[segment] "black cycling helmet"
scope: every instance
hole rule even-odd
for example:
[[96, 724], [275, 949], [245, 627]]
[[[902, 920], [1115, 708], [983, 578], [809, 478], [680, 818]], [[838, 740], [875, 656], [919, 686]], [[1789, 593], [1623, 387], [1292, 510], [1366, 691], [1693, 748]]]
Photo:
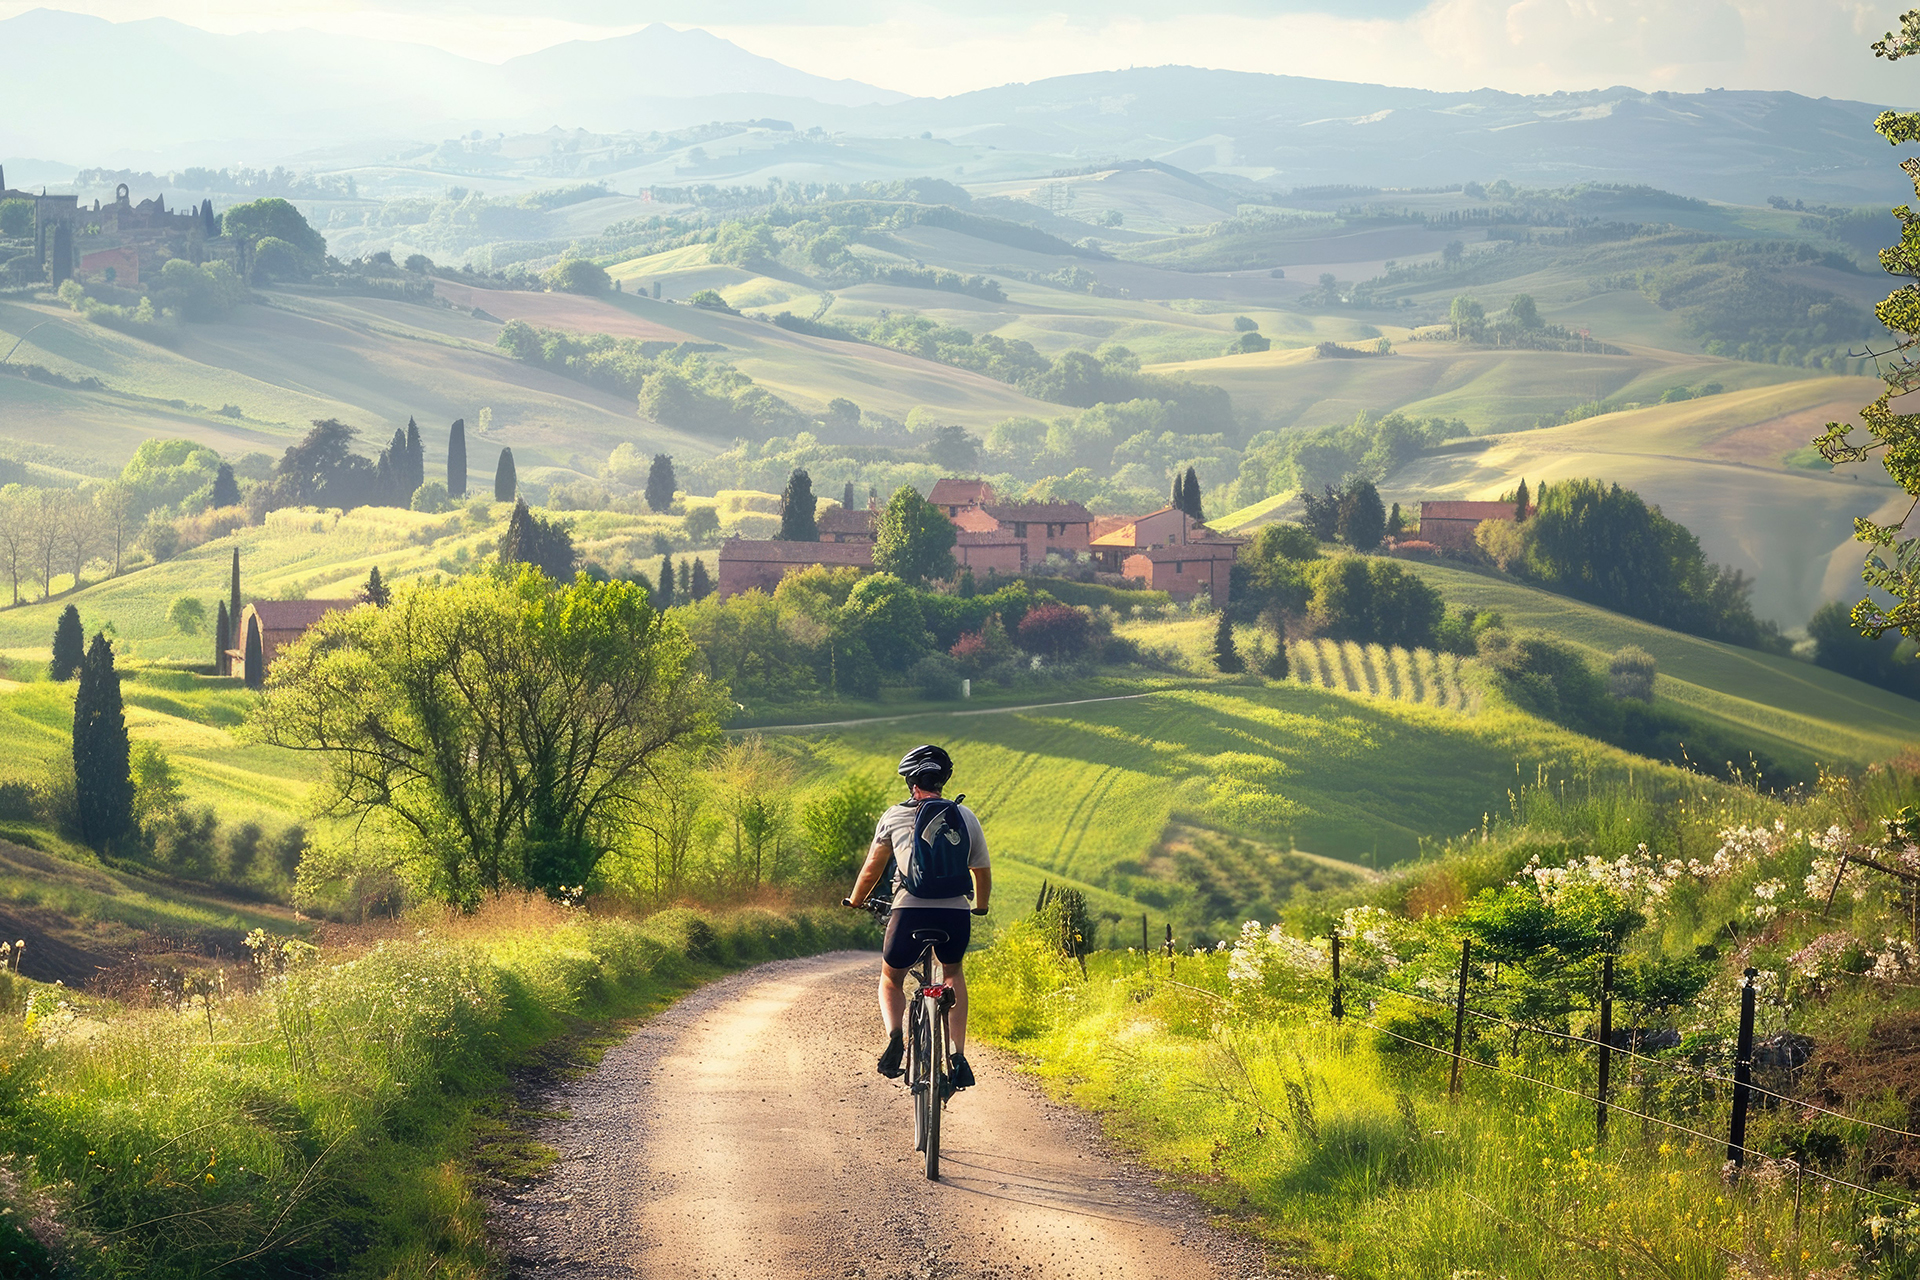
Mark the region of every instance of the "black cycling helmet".
[[915, 747], [900, 760], [897, 772], [911, 784], [917, 784], [924, 789], [935, 790], [942, 789], [953, 774], [953, 761], [947, 752], [940, 747], [928, 744]]

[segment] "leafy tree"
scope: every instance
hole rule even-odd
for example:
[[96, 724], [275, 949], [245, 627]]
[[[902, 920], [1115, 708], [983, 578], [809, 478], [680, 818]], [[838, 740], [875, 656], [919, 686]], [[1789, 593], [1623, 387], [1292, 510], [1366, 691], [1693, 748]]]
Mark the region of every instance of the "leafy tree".
[[1224, 673], [1237, 673], [1244, 670], [1244, 661], [1236, 648], [1232, 622], [1228, 612], [1223, 609], [1218, 616], [1213, 642], [1213, 662], [1216, 669]]
[[[274, 261], [269, 271], [286, 270], [289, 274], [312, 275], [325, 261], [326, 245], [324, 237], [311, 226], [297, 208], [283, 198], [271, 197], [228, 208], [222, 218], [224, 234], [252, 247], [257, 268], [268, 257]], [[273, 242], [274, 248], [265, 248], [268, 241]]]
[[517, 474], [511, 448], [502, 448], [497, 466], [494, 487], [495, 501], [513, 501], [517, 494]]
[[806, 469], [797, 469], [792, 472], [781, 498], [781, 519], [779, 540], [790, 541], [817, 542], [819, 537], [815, 514], [817, 500], [812, 490], [810, 476]]
[[1377, 489], [1371, 480], [1356, 477], [1348, 486], [1339, 503], [1336, 528], [1340, 540], [1360, 551], [1372, 551], [1379, 546], [1386, 529], [1386, 513]]
[[377, 470], [372, 462], [352, 452], [351, 445], [358, 432], [334, 419], [315, 420], [307, 436], [287, 449], [277, 466], [271, 484], [269, 506], [337, 506], [345, 509], [369, 504], [376, 496]]
[[464, 418], [454, 420], [450, 427], [447, 460], [447, 492], [454, 499], [466, 498], [468, 487], [468, 470]]
[[701, 674], [699, 656], [678, 623], [653, 610], [638, 583], [578, 581], [560, 588], [524, 569], [517, 575], [479, 575], [399, 593], [389, 609], [335, 612], [281, 654], [249, 731], [263, 741], [324, 756], [328, 767], [322, 802], [331, 813], [374, 822], [401, 842], [433, 894], [471, 910], [489, 892], [520, 888], [555, 892], [587, 882], [604, 853], [633, 829], [659, 767], [681, 768], [679, 753], [712, 741], [724, 695]]
[[1814, 660], [1817, 665], [1911, 698], [1920, 698], [1920, 661], [1902, 655], [1902, 645], [1898, 637], [1888, 636], [1869, 638], [1855, 628], [1846, 606], [1838, 602], [1831, 602], [1818, 609], [1808, 623], [1808, 632], [1816, 646]]
[[851, 430], [858, 427], [861, 419], [861, 409], [857, 403], [844, 397], [836, 397], [828, 402], [825, 421], [827, 425], [842, 430]]
[[1539, 315], [1535, 300], [1529, 295], [1524, 293], [1515, 296], [1509, 305], [1508, 313], [1524, 329], [1530, 330], [1542, 327], [1543, 323]]
[[664, 513], [670, 508], [677, 486], [677, 479], [671, 457], [662, 453], [653, 455], [644, 490], [644, 498], [650, 510], [657, 513]]
[[573, 580], [577, 558], [569, 527], [565, 522], [545, 519], [534, 515], [524, 500], [517, 500], [498, 545], [499, 560], [504, 565], [519, 563], [533, 566], [558, 584]]
[[1386, 534], [1391, 537], [1398, 537], [1406, 531], [1406, 523], [1399, 503], [1395, 501], [1392, 505], [1387, 519]]
[[690, 576], [689, 593], [692, 600], [697, 601], [706, 599], [713, 589], [713, 584], [704, 561], [696, 558], [693, 562]]
[[360, 594], [364, 601], [378, 608], [385, 608], [389, 606], [392, 598], [390, 589], [383, 579], [378, 566], [374, 565], [371, 569], [367, 580]]
[[800, 824], [808, 845], [808, 878], [820, 883], [833, 884], [845, 882], [855, 873], [866, 854], [878, 819], [888, 803], [885, 790], [870, 777], [853, 773], [802, 807]]
[[[1877, 451], [1890, 478], [1920, 501], [1920, 413], [1896, 413], [1890, 401], [1920, 387], [1920, 368], [1908, 354], [1881, 363], [1888, 389], [1859, 413], [1868, 441], [1858, 446], [1850, 441], [1853, 423], [1833, 422], [1813, 442], [1825, 459], [1836, 466], [1865, 461]], [[1867, 595], [1852, 608], [1851, 621], [1864, 635], [1877, 639], [1889, 629], [1920, 639], [1920, 540], [1906, 534], [1913, 509], [1886, 525], [1865, 517], [1856, 518], [1856, 538], [1870, 546], [1861, 575], [1870, 588], [1884, 592], [1893, 602], [1886, 608]], [[1908, 283], [1890, 293], [1876, 309], [1877, 318], [1900, 338], [1894, 350], [1909, 354], [1920, 341], [1920, 288]], [[1908, 204], [1893, 210], [1903, 224], [1900, 244], [1880, 250], [1880, 263], [1888, 274], [1909, 279], [1920, 277], [1920, 218]], [[1889, 33], [1871, 47], [1877, 56], [1893, 62], [1920, 51], [1920, 9], [1903, 15], [1900, 35]], [[1887, 111], [1877, 117], [1874, 130], [1894, 145], [1920, 143], [1920, 113]], [[1920, 196], [1920, 169], [1911, 157], [1901, 164]]]
[[32, 201], [20, 199], [12, 199], [0, 202], [0, 235], [15, 237], [25, 237], [32, 232], [34, 218], [34, 205]]
[[1445, 245], [1442, 251], [1442, 261], [1448, 265], [1454, 265], [1461, 261], [1464, 255], [1464, 243], [1458, 240], [1454, 240]]
[[149, 439], [142, 442], [120, 473], [119, 481], [126, 485], [132, 495], [131, 515], [138, 517], [162, 507], [178, 507], [186, 503], [191, 495], [216, 485], [219, 468], [224, 465], [218, 453], [203, 444], [183, 439]]
[[1238, 315], [1233, 318], [1233, 329], [1238, 332], [1257, 332], [1259, 327], [1258, 322], [1247, 316]]
[[75, 786], [74, 816], [80, 839], [98, 852], [115, 846], [132, 828], [134, 791], [131, 773], [131, 746], [125, 723], [119, 676], [115, 668], [111, 644], [97, 632], [81, 665], [75, 700], [72, 739]]
[[709, 540], [719, 531], [720, 521], [716, 508], [710, 504], [689, 508], [683, 522], [688, 537], [696, 544]]
[[1391, 559], [1345, 555], [1313, 562], [1303, 577], [1311, 592], [1306, 611], [1316, 630], [1332, 639], [1406, 647], [1432, 647], [1446, 608], [1437, 591], [1418, 576]]
[[942, 425], [934, 428], [926, 450], [927, 456], [934, 464], [952, 471], [965, 471], [973, 469], [977, 465], [979, 456], [979, 441], [962, 427], [955, 425]]
[[551, 291], [595, 296], [606, 293], [611, 287], [611, 279], [605, 269], [588, 259], [569, 257], [563, 259], [546, 273], [545, 281]]
[[413, 491], [408, 506], [414, 511], [426, 513], [437, 513], [447, 511], [451, 505], [451, 499], [447, 489], [438, 479], [425, 481]]
[[200, 599], [190, 596], [182, 596], [174, 599], [169, 606], [167, 613], [168, 622], [177, 631], [186, 635], [198, 635], [206, 619], [204, 604]]
[[849, 593], [843, 612], [856, 627], [873, 659], [884, 669], [903, 673], [934, 646], [919, 602], [910, 586], [894, 574], [882, 571], [862, 578]]
[[1524, 522], [1530, 513], [1532, 500], [1525, 481], [1523, 477], [1519, 483], [1515, 498], [1515, 522]]
[[217, 467], [210, 500], [210, 507], [219, 508], [240, 505], [241, 495], [231, 466], [223, 461]]
[[1469, 295], [1458, 295], [1452, 301], [1449, 311], [1449, 321], [1453, 324], [1455, 338], [1470, 337], [1477, 334], [1484, 322], [1485, 312], [1483, 305]]
[[68, 604], [59, 617], [53, 639], [49, 674], [51, 679], [57, 682], [69, 680], [79, 673], [86, 656], [86, 644], [81, 620], [76, 605]]
[[670, 554], [662, 554], [655, 597], [655, 607], [662, 609], [671, 607], [674, 602], [675, 588], [674, 567]]
[[1304, 509], [1302, 519], [1303, 526], [1320, 542], [1331, 542], [1337, 539], [1342, 502], [1330, 484], [1323, 486], [1322, 493], [1316, 494], [1310, 489], [1302, 489], [1301, 496]]
[[905, 484], [895, 491], [878, 518], [873, 556], [876, 568], [911, 585], [949, 577], [956, 571], [951, 553], [956, 540], [955, 528], [945, 515], [912, 487]]

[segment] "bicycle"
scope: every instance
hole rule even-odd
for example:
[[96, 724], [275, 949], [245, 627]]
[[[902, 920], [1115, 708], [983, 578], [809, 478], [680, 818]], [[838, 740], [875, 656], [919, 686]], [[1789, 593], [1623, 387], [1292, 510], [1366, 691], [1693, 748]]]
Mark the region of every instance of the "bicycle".
[[[947, 1014], [956, 999], [952, 988], [944, 979], [936, 984], [933, 979], [936, 947], [950, 938], [944, 930], [915, 930], [911, 940], [922, 945], [920, 955], [908, 972], [911, 993], [906, 1012], [905, 1041], [905, 1076], [913, 1104], [913, 1133], [915, 1150], [923, 1153], [926, 1178], [938, 1181], [941, 1115], [952, 1093], [949, 1077]], [[884, 927], [891, 914], [892, 903], [872, 896], [859, 908], [872, 912]]]

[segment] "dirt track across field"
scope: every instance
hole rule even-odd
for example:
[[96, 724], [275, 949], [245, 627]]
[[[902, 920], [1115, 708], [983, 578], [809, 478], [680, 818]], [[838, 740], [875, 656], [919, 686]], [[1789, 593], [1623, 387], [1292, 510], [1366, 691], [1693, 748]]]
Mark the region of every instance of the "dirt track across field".
[[493, 1223], [514, 1275], [584, 1280], [860, 1277], [866, 1280], [1006, 1280], [1053, 1276], [1110, 1280], [1236, 1280], [1268, 1274], [1256, 1245], [1212, 1228], [1189, 1197], [1157, 1189], [1147, 1174], [1107, 1152], [1087, 1115], [1049, 1102], [1002, 1057], [978, 1045], [970, 1053], [980, 1084], [956, 1096], [947, 1111], [941, 1182], [929, 1183], [910, 1144], [907, 1093], [872, 1070], [878, 1043], [874, 954], [845, 952], [761, 966], [696, 991], [610, 1051], [592, 1074], [562, 1087], [546, 1104], [558, 1116], [537, 1133], [562, 1154], [552, 1175], [495, 1205]]

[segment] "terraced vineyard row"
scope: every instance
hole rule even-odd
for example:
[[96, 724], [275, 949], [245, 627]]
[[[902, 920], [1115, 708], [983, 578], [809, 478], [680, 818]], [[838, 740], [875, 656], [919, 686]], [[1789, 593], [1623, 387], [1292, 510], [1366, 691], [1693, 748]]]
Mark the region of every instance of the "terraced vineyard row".
[[1479, 709], [1481, 694], [1462, 678], [1463, 659], [1456, 654], [1320, 639], [1289, 641], [1288, 652], [1293, 677], [1310, 685], [1465, 712]]

